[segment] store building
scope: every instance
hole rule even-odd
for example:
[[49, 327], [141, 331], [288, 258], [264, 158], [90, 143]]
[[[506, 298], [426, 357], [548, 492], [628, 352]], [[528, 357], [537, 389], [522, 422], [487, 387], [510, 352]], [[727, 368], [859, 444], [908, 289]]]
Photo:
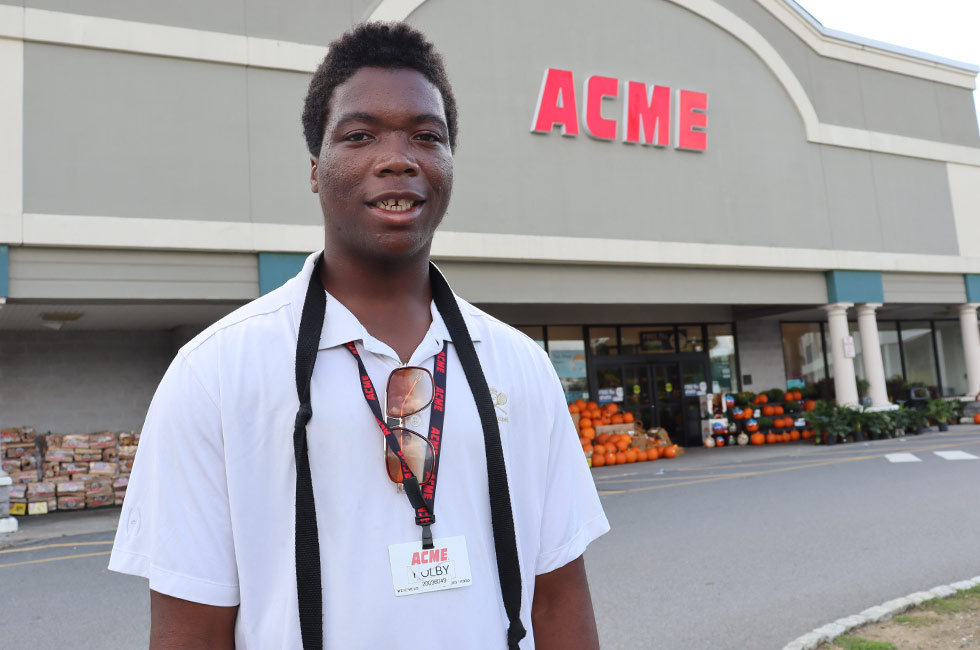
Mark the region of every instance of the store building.
[[322, 240], [318, 203], [308, 189], [308, 157], [300, 134], [299, 113], [310, 73], [325, 53], [325, 44], [361, 19], [405, 19], [427, 32], [445, 54], [461, 110], [454, 202], [432, 251], [459, 294], [539, 341], [549, 352], [570, 396], [621, 400], [646, 423], [664, 425], [682, 443], [700, 441], [696, 396], [707, 390], [758, 390], [821, 381], [842, 403], [855, 403], [864, 392], [876, 407], [900, 397], [905, 385], [921, 383], [940, 396], [980, 393], [980, 142], [973, 98], [977, 67], [826, 30], [791, 0], [620, 0], [616, 2], [523, 2], [223, 0], [206, 3], [73, 3], [62, 0], [0, 1], [0, 337], [0, 424], [63, 432], [139, 427], [156, 384], [177, 348], [211, 321], [280, 284]]

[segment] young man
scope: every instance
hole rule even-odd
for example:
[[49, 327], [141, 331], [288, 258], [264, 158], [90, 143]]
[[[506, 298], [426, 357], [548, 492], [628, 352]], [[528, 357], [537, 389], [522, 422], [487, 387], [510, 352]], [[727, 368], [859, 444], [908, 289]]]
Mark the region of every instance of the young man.
[[[457, 124], [456, 105], [440, 57], [420, 33], [403, 24], [365, 24], [336, 41], [312, 80], [302, 120], [312, 161], [310, 187], [319, 197], [325, 224], [324, 246], [290, 282], [216, 323], [181, 349], [158, 389], [148, 413], [109, 568], [149, 578], [151, 593], [151, 648], [380, 648], [384, 647], [483, 648], [593, 649], [598, 644], [582, 553], [608, 526], [566, 410], [563, 392], [547, 357], [533, 341], [454, 296], [429, 260], [432, 238], [450, 203]], [[416, 405], [407, 407], [416, 389], [425, 393]]]

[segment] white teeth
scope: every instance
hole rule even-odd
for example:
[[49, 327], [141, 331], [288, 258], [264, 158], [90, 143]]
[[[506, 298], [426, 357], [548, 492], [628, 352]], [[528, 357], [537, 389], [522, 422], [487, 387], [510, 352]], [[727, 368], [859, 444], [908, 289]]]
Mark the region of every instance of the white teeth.
[[402, 212], [411, 209], [416, 203], [416, 201], [409, 199], [388, 199], [376, 203], [377, 206], [389, 211]]

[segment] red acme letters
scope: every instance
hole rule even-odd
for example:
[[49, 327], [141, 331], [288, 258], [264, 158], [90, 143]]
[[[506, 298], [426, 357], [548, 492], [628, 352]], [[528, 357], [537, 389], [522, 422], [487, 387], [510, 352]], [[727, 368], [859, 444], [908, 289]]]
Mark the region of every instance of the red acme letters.
[[[707, 147], [707, 93], [698, 92], [630, 81], [621, 82], [618, 78], [594, 75], [586, 78], [583, 87], [584, 111], [580, 114], [576, 99], [574, 78], [571, 71], [551, 68], [547, 68], [544, 73], [531, 128], [534, 133], [550, 133], [557, 126], [563, 136], [578, 136], [580, 120], [583, 130], [594, 139], [609, 140], [620, 138], [624, 143], [664, 147], [693, 151], [705, 151]], [[605, 101], [619, 98], [623, 94], [622, 125], [616, 119], [603, 116], [602, 109]]]

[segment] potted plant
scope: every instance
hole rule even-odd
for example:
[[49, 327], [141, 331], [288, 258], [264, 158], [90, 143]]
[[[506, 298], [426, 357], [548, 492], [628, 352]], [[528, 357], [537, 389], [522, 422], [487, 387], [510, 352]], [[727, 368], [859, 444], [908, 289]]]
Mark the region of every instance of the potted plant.
[[863, 411], [857, 408], [847, 407], [840, 407], [840, 418], [846, 426], [846, 430], [851, 436], [854, 442], [863, 442], [865, 439], [864, 431], [865, 419]]
[[767, 395], [769, 403], [778, 403], [783, 402], [785, 393], [782, 389], [774, 388], [769, 390], [765, 391], [766, 396]]
[[867, 411], [862, 414], [864, 432], [865, 431], [871, 440], [877, 440], [890, 437], [896, 428], [890, 412], [884, 411]]
[[828, 401], [820, 401], [809, 416], [816, 434], [815, 439], [815, 444], [836, 444], [839, 438], [847, 435], [848, 430], [847, 415], [842, 412], [842, 408]]
[[898, 411], [898, 422], [902, 429], [908, 434], [918, 435], [922, 433], [925, 428], [923, 424], [925, 416], [923, 410], [916, 407], [905, 406]]
[[938, 425], [939, 431], [948, 431], [948, 422], [955, 416], [956, 410], [956, 404], [952, 401], [940, 398], [927, 401], [925, 410], [926, 416], [936, 421]]

